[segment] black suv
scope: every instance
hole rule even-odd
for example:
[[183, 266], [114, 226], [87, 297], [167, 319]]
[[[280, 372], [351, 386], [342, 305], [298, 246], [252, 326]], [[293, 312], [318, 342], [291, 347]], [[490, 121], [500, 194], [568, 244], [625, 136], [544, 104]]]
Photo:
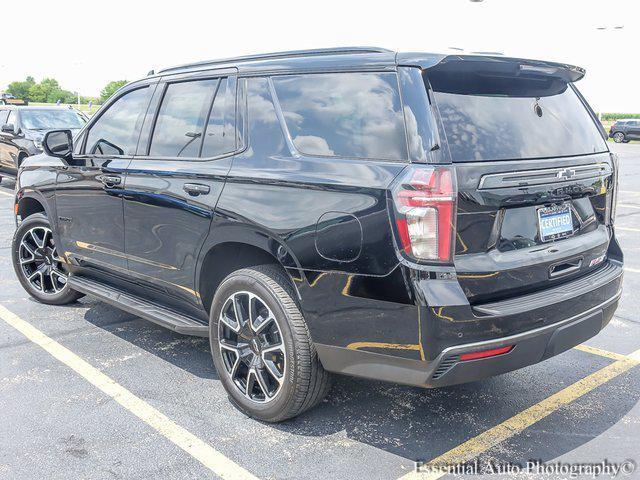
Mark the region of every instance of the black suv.
[[610, 127], [609, 138], [612, 138], [617, 143], [627, 143], [632, 140], [640, 140], [640, 119], [619, 119]]
[[288, 52], [207, 62], [166, 69], [121, 88], [73, 140], [68, 131], [49, 132], [44, 141], [46, 154], [28, 159], [21, 170], [16, 195], [17, 228], [12, 248], [14, 268], [25, 289], [42, 303], [67, 304], [87, 293], [180, 333], [209, 337], [216, 370], [233, 403], [252, 417], [277, 422], [296, 415], [318, 403], [329, 388], [331, 372], [428, 387], [472, 381], [539, 362], [595, 336], [611, 319], [621, 294], [622, 256], [613, 228], [616, 190], [616, 157], [608, 151], [605, 132], [574, 85], [585, 72], [569, 65], [494, 56], [421, 54], [362, 48]]
[[77, 132], [85, 125], [87, 118], [80, 112], [70, 108], [62, 107], [32, 107], [0, 106], [0, 174], [8, 174], [14, 177], [26, 157], [42, 153], [42, 141], [45, 133], [50, 130], [61, 129], [69, 129], [73, 132]]

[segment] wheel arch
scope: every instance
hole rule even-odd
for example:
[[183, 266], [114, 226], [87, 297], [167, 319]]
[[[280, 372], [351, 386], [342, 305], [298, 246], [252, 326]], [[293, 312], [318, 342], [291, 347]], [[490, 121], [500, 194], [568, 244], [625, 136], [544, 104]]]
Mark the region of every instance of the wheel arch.
[[52, 222], [52, 217], [48, 211], [47, 202], [39, 196], [34, 194], [24, 194], [18, 196], [17, 207], [15, 212], [22, 220], [36, 213], [44, 213]]
[[208, 313], [210, 309], [213, 297], [217, 288], [225, 277], [233, 271], [252, 266], [267, 264], [275, 264], [281, 268], [298, 298], [294, 299], [299, 303], [300, 297], [292, 272], [300, 271], [298, 262], [294, 258], [290, 251], [283, 243], [272, 236], [259, 232], [245, 230], [241, 236], [237, 232], [233, 235], [216, 235], [217, 241], [206, 244], [201, 251], [195, 282], [202, 304]]

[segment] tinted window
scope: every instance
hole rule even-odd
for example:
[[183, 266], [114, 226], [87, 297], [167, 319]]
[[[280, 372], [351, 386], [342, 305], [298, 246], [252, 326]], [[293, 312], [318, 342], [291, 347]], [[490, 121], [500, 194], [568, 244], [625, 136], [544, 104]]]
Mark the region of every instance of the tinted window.
[[62, 129], [80, 129], [86, 122], [83, 117], [74, 110], [66, 109], [58, 109], [26, 110], [21, 110], [21, 123], [23, 128], [31, 130]]
[[201, 157], [212, 157], [235, 151], [235, 79], [224, 79], [220, 82], [208, 120], [202, 145]]
[[155, 125], [149, 155], [154, 156], [179, 157], [198, 157], [201, 144], [204, 127], [218, 83], [218, 79], [208, 79], [210, 80], [194, 81], [169, 84], [165, 93]]
[[433, 74], [429, 76], [443, 124], [453, 161], [470, 161], [541, 158], [589, 154], [606, 151], [606, 145], [595, 123], [573, 89], [563, 81], [549, 77], [529, 78], [517, 78], [482, 76], [466, 72], [464, 73]]
[[286, 122], [296, 148], [302, 153], [316, 155], [367, 158], [390, 159], [407, 159], [405, 134], [396, 74], [392, 73], [338, 73], [334, 74], [317, 74], [273, 77], [273, 80]]
[[106, 110], [91, 127], [87, 137], [86, 152], [110, 155], [133, 155], [135, 152], [141, 128], [149, 101], [151, 92], [150, 88], [146, 87], [129, 92], [121, 97]]
[[247, 155], [259, 154], [262, 155], [284, 155], [288, 154], [284, 137], [276, 112], [269, 88], [267, 79], [263, 78], [252, 78], [248, 80], [247, 95], [248, 118], [249, 128], [249, 140], [250, 148]]

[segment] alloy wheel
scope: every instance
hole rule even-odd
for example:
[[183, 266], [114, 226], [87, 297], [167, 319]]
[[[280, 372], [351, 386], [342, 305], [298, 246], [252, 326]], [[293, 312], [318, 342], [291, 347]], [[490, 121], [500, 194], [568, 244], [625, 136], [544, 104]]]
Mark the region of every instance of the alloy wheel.
[[225, 301], [219, 317], [218, 328], [218, 340], [224, 367], [236, 388], [249, 400], [259, 403], [265, 403], [274, 399], [280, 391], [284, 380], [286, 369], [286, 352], [282, 334], [276, 319], [264, 300], [251, 292], [241, 291], [233, 294]]
[[624, 139], [624, 134], [620, 132], [618, 132], [614, 134], [613, 138], [616, 143], [621, 143]]
[[48, 228], [43, 226], [37, 226], [27, 231], [21, 239], [18, 251], [18, 256], [21, 270], [26, 279], [35, 290], [47, 295], [54, 295], [60, 293], [67, 284], [67, 275], [62, 265], [62, 261], [57, 252], [53, 239], [52, 231]]

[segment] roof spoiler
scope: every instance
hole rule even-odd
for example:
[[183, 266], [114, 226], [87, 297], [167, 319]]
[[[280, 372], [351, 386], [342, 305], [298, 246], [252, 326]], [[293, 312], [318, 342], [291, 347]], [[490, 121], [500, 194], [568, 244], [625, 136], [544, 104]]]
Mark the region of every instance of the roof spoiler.
[[403, 66], [414, 66], [424, 69], [437, 69], [441, 71], [454, 71], [462, 73], [466, 71], [501, 76], [551, 76], [560, 78], [566, 82], [575, 82], [583, 78], [586, 72], [583, 68], [571, 65], [553, 62], [499, 56], [479, 55], [458, 55], [410, 53], [397, 54], [396, 63]]

